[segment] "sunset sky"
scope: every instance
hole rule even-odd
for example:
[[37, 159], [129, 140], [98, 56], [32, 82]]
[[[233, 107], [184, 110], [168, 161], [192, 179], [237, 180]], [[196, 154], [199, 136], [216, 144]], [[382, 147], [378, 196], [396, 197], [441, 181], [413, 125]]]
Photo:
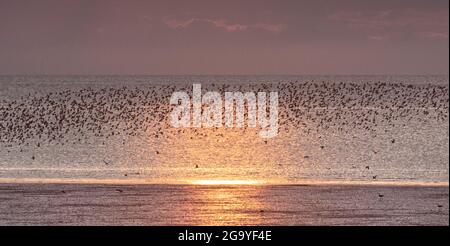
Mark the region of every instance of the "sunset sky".
[[308, 1], [290, 0], [281, 1], [249, 0], [200, 0], [196, 1], [154, 0], [145, 1], [83, 0], [42, 0], [36, 1], [14, 0], [0, 0], [0, 74], [448, 74], [449, 60], [449, 0], [443, 0], [312, 0]]

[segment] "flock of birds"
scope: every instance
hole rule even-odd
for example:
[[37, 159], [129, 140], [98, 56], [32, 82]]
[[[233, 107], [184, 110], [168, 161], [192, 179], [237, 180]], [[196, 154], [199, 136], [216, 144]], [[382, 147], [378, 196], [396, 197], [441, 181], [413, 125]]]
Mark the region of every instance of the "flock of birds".
[[[208, 133], [199, 129], [187, 128], [175, 129], [170, 126], [170, 113], [173, 108], [168, 102], [173, 92], [183, 90], [188, 92], [192, 90], [192, 85], [146, 85], [137, 87], [105, 88], [88, 88], [54, 91], [46, 94], [32, 93], [17, 99], [0, 99], [0, 144], [9, 147], [14, 145], [25, 146], [32, 144], [39, 148], [43, 144], [55, 144], [86, 143], [94, 138], [105, 140], [115, 136], [142, 136], [158, 138], [172, 138], [185, 131], [189, 131], [199, 138], [208, 137]], [[374, 82], [369, 83], [298, 82], [282, 82], [241, 85], [217, 84], [204, 85], [203, 91], [212, 90], [221, 92], [230, 91], [266, 91], [279, 91], [279, 117], [280, 131], [292, 133], [292, 129], [309, 134], [317, 134], [325, 131], [338, 132], [366, 131], [376, 136], [378, 131], [385, 131], [396, 126], [400, 126], [410, 121], [421, 122], [448, 122], [449, 99], [447, 86], [435, 85], [408, 85], [397, 83]], [[226, 134], [216, 132], [218, 136], [226, 137]]]
[[[36, 92], [14, 99], [0, 98], [0, 147], [18, 147], [22, 153], [22, 147], [39, 148], [43, 145], [87, 144], [94, 139], [100, 139], [103, 144], [116, 137], [130, 137], [177, 138], [178, 134], [188, 131], [195, 137], [206, 138], [210, 134], [225, 138], [223, 131], [204, 131], [200, 128], [178, 129], [171, 128], [169, 115], [173, 107], [168, 103], [173, 91], [192, 91], [192, 85], [147, 85], [134, 86], [95, 88], [89, 87], [76, 89], [56, 90], [44, 94]], [[228, 91], [279, 92], [279, 130], [291, 135], [295, 131], [301, 131], [306, 134], [319, 134], [325, 131], [331, 132], [348, 133], [358, 130], [364, 131], [376, 136], [379, 131], [387, 131], [410, 121], [429, 123], [449, 123], [449, 101], [448, 86], [436, 85], [410, 85], [399, 83], [371, 82], [357, 83], [315, 82], [281, 82], [239, 85], [235, 84], [204, 84], [202, 90], [218, 91], [222, 93]], [[391, 139], [391, 144], [395, 144], [395, 139]], [[379, 198], [383, 198], [384, 194], [378, 194]], [[110, 164], [104, 160], [106, 166]]]
[[284, 92], [285, 96], [281, 97], [280, 105], [287, 105], [281, 114], [281, 118], [289, 125], [300, 127], [309, 133], [313, 131], [318, 132], [329, 129], [335, 131], [347, 133], [358, 129], [372, 133], [376, 136], [378, 130], [386, 131], [411, 121], [428, 123], [432, 121], [437, 122], [448, 122], [448, 108], [449, 104], [448, 87], [433, 85], [407, 85], [399, 83], [387, 83], [383, 82], [369, 83], [322, 83], [305, 83], [301, 84], [291, 83], [281, 85], [280, 90]]

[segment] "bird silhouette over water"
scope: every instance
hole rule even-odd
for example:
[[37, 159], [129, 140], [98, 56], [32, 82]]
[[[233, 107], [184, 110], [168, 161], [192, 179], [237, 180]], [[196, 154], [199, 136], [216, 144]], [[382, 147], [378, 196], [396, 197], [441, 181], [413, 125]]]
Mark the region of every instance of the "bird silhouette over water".
[[[154, 85], [150, 83], [138, 86], [109, 87], [105, 86], [73, 88], [31, 92], [19, 98], [0, 98], [0, 144], [8, 146], [8, 152], [14, 146], [23, 151], [29, 151], [32, 146], [41, 148], [45, 145], [90, 144], [94, 142], [108, 143], [114, 139], [124, 146], [129, 138], [140, 137], [152, 138], [160, 140], [169, 138], [176, 139], [182, 134], [187, 133], [191, 139], [209, 138], [211, 134], [220, 139], [229, 137], [213, 127], [209, 132], [202, 129], [174, 129], [170, 123], [170, 114], [173, 108], [169, 103], [173, 91], [192, 91], [192, 85], [174, 84]], [[245, 85], [235, 84], [223, 84], [205, 85], [205, 90], [213, 90], [222, 93], [226, 91], [267, 91], [271, 90], [279, 92], [279, 131], [287, 133], [293, 129], [308, 135], [320, 135], [324, 132], [350, 134], [354, 131], [359, 130], [375, 136], [397, 126], [403, 126], [404, 122], [415, 121], [423, 123], [444, 123], [449, 121], [448, 112], [449, 107], [448, 87], [439, 85], [409, 85], [401, 83], [373, 82], [331, 82], [323, 81], [285, 82], [276, 83], [258, 83]], [[392, 144], [396, 143], [396, 139], [390, 139]], [[244, 131], [249, 127], [245, 126], [240, 130]], [[321, 144], [320, 149], [324, 150], [325, 146]]]

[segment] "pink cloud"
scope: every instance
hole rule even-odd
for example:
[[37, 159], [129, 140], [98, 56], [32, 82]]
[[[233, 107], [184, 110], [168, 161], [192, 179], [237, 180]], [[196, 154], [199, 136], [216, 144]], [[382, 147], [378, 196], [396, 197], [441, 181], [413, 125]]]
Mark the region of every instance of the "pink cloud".
[[195, 22], [201, 22], [208, 23], [214, 27], [223, 29], [228, 32], [242, 32], [247, 31], [251, 29], [258, 29], [267, 31], [276, 34], [282, 32], [285, 28], [285, 26], [278, 24], [272, 24], [262, 23], [250, 24], [230, 23], [224, 19], [216, 19], [218, 20], [210, 19], [193, 18], [186, 20], [168, 19], [164, 19], [164, 23], [169, 27], [174, 29], [185, 28], [189, 27]]
[[278, 33], [282, 32], [285, 28], [285, 26], [279, 24], [277, 25], [271, 24], [259, 23], [255, 25], [256, 28], [260, 28], [274, 33]]
[[384, 40], [391, 37], [400, 36], [406, 33], [415, 35], [416, 37], [434, 39], [448, 39], [449, 18], [448, 11], [436, 11], [432, 12], [413, 10], [394, 11], [388, 10], [383, 11], [355, 11], [351, 12], [347, 11], [337, 12], [327, 17], [329, 21], [340, 24], [359, 32], [366, 33], [367, 37], [372, 40]]
[[226, 20], [220, 19], [222, 20], [212, 20], [206, 19], [202, 21], [204, 21], [210, 23], [214, 26], [220, 28], [222, 28], [229, 32], [245, 31], [248, 30], [249, 26], [248, 25], [238, 24], [228, 24]]
[[195, 20], [196, 19], [190, 19], [182, 21], [174, 19], [164, 19], [164, 23], [171, 28], [175, 29], [180, 28], [185, 28], [192, 24]]
[[449, 34], [448, 33], [436, 32], [424, 32], [420, 33], [421, 36], [425, 38], [436, 39], [447, 39], [449, 38]]
[[371, 40], [379, 41], [383, 41], [389, 38], [388, 36], [369, 36], [368, 38]]

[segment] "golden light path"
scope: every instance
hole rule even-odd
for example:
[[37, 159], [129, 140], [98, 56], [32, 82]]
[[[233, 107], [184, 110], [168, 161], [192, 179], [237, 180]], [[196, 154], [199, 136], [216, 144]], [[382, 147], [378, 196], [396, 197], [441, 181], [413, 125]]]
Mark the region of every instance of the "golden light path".
[[[200, 129], [186, 129], [182, 132], [177, 134], [177, 138], [173, 139], [169, 142], [160, 143], [159, 148], [168, 151], [163, 151], [155, 157], [154, 163], [160, 163], [161, 177], [165, 177], [166, 181], [184, 184], [201, 185], [263, 185], [268, 183], [275, 179], [283, 179], [283, 170], [279, 168], [278, 162], [284, 162], [283, 157], [287, 155], [282, 151], [270, 149], [271, 144], [265, 144], [263, 139], [258, 136], [257, 132], [251, 129], [244, 132], [236, 129], [226, 129], [220, 128], [216, 129], [202, 128]], [[147, 149], [153, 148], [153, 145], [149, 145]]]
[[192, 184], [199, 185], [251, 185], [262, 184], [265, 182], [254, 180], [194, 180], [189, 182]]

